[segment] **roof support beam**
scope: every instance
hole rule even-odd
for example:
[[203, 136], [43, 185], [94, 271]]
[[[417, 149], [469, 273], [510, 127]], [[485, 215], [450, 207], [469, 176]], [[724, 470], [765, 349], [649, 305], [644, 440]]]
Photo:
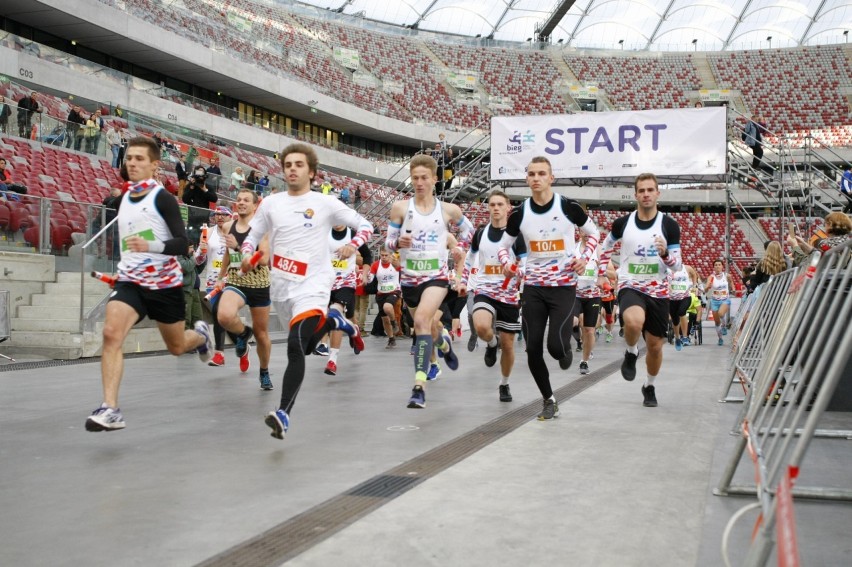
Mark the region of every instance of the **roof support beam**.
[[650, 36], [648, 41], [646, 45], [646, 50], [650, 48], [650, 47], [656, 39], [659, 31], [664, 21], [666, 21], [674, 3], [674, 0], [670, 0], [670, 1], [662, 15], [660, 17], [655, 28]]
[[548, 41], [553, 31], [566, 14], [574, 4], [576, 0], [562, 0], [556, 7], [550, 15], [536, 31], [537, 41], [542, 42]]
[[729, 47], [732, 40], [735, 37], [738, 26], [742, 23], [743, 18], [748, 11], [753, 0], [748, 0], [745, 4], [740, 14], [735, 23], [732, 27], [730, 32], [727, 38], [723, 44], [723, 50], [725, 50]]
[[415, 22], [408, 26], [412, 29], [417, 29], [419, 26], [419, 24], [423, 19], [435, 5], [438, 0], [433, 0], [429, 5], [419, 16]]
[[826, 0], [822, 0], [814, 15], [810, 20], [807, 27], [802, 35], [799, 39], [798, 44], [801, 46], [807, 40], [809, 32], [811, 28], [816, 22], [820, 15], [826, 3]]
[[516, 4], [518, 0], [511, 0], [506, 7], [503, 12], [497, 20], [492, 28], [491, 33], [485, 39], [493, 39], [496, 32], [499, 28], [510, 9]]

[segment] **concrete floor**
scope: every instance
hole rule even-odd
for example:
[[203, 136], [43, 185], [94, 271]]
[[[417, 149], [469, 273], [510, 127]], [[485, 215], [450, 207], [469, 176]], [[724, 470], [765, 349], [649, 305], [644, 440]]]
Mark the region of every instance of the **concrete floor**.
[[[498, 370], [484, 367], [481, 348], [468, 354], [466, 334], [458, 343], [461, 367], [428, 386], [426, 410], [406, 409], [413, 367], [407, 344], [386, 352], [383, 339], [369, 338], [364, 354], [342, 353], [337, 377], [321, 373], [327, 358], [309, 357], [306, 379], [292, 417], [291, 431], [283, 442], [270, 437], [262, 417], [277, 404], [286, 357], [285, 345], [274, 344], [271, 365], [275, 391], [259, 391], [255, 364], [246, 376], [239, 373], [231, 350], [225, 368], [203, 367], [194, 355], [128, 358], [120, 400], [128, 428], [112, 433], [87, 433], [82, 424], [101, 399], [98, 363], [0, 371], [0, 565], [195, 565], [218, 555], [340, 495], [368, 480], [539, 399], [520, 342], [512, 383], [514, 403], [497, 401]], [[356, 565], [517, 565], [539, 560], [558, 565], [719, 566], [722, 531], [734, 512], [755, 499], [711, 495], [736, 441], [729, 433], [741, 406], [716, 402], [726, 377], [728, 349], [707, 344], [678, 351], [666, 346], [664, 368], [657, 382], [658, 408], [643, 408], [639, 389], [645, 372], [642, 358], [636, 382], [626, 383], [617, 371], [560, 405], [561, 418], [545, 423], [529, 419], [471, 455], [331, 533], [286, 563], [299, 566]], [[851, 551], [852, 504], [797, 501], [795, 506], [802, 565], [846, 565]], [[802, 471], [826, 471], [842, 488], [852, 486], [848, 440], [825, 447], [815, 442]], [[733, 565], [742, 563], [756, 515], [749, 512], [737, 525], [729, 544]], [[598, 343], [592, 371], [621, 359], [624, 344], [618, 337], [612, 345]], [[577, 360], [567, 372], [549, 360], [554, 389], [578, 379]], [[748, 482], [754, 477], [747, 458], [738, 469], [737, 481]], [[833, 414], [837, 425], [850, 430], [850, 414]]]

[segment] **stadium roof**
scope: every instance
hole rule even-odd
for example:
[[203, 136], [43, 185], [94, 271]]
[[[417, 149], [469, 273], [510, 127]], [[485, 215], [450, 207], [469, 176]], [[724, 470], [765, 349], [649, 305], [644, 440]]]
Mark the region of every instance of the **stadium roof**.
[[550, 35], [549, 42], [579, 48], [669, 51], [710, 51], [767, 48], [842, 43], [849, 40], [844, 33], [852, 29], [852, 0], [460, 0], [301, 0], [306, 4], [322, 9], [410, 28], [498, 40], [522, 42], [536, 40], [538, 30], [558, 8], [567, 9]]

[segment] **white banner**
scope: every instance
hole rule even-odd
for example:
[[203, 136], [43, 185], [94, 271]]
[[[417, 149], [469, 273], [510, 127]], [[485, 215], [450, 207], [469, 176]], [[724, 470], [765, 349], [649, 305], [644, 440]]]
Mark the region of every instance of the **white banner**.
[[644, 172], [652, 172], [658, 176], [694, 175], [724, 175], [726, 167], [726, 109], [722, 107], [694, 109], [676, 109], [535, 116], [493, 117], [491, 123], [491, 177], [493, 181], [525, 179], [527, 166], [534, 156], [544, 156], [550, 160], [555, 178], [633, 177]]

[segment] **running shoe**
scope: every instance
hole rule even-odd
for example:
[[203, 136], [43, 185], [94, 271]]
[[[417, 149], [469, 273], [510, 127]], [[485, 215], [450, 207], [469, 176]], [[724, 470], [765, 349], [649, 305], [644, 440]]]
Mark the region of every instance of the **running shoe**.
[[625, 329], [621, 328], [619, 330], [619, 337], [624, 337], [624, 330]]
[[719, 336], [718, 342], [718, 346], [724, 346], [724, 340], [720, 337]]
[[323, 343], [319, 343], [315, 348], [313, 352], [314, 355], [323, 356], [329, 356], [329, 351], [328, 346]]
[[365, 348], [365, 344], [361, 335], [359, 326], [357, 324], [353, 324], [354, 329], [354, 333], [351, 335], [349, 335], [349, 344], [353, 351], [355, 355], [359, 355]]
[[613, 340], [613, 335], [611, 332], [607, 332], [605, 342], [607, 343], [611, 343]]
[[204, 343], [196, 348], [199, 357], [202, 363], [207, 363], [211, 360], [214, 348], [211, 331], [207, 323], [203, 321], [197, 321], [194, 326], [195, 331], [204, 338]]
[[444, 342], [448, 345], [449, 349], [445, 352], [440, 348], [437, 349], [438, 356], [445, 359], [448, 367], [453, 371], [457, 370], [459, 362], [458, 359], [453, 350], [451, 342], [447, 339], [449, 338], [447, 333], [444, 333]]
[[691, 342], [689, 337], [683, 337], [681, 340], [682, 346], [691, 346]]
[[583, 346], [582, 341], [578, 341], [576, 349], [575, 348], [576, 352], [582, 352], [583, 350]]
[[425, 408], [425, 392], [421, 386], [415, 386], [412, 391], [412, 394], [409, 400], [407, 407], [414, 409], [420, 409]]
[[225, 362], [224, 354], [221, 352], [216, 352], [212, 358], [208, 363], [209, 366], [219, 367], [224, 366]]
[[436, 380], [442, 373], [440, 365], [435, 362], [430, 364], [430, 367], [427, 373], [427, 380], [432, 381]]
[[248, 355], [247, 354], [249, 346], [248, 344], [253, 336], [253, 330], [250, 326], [246, 326], [244, 331], [241, 335], [237, 335], [235, 341], [235, 353], [238, 358]]
[[721, 327], [721, 333], [722, 335], [726, 335], [728, 334], [726, 325], [725, 327], [723, 324]]
[[643, 386], [641, 389], [644, 398], [643, 402], [643, 406], [648, 407], [657, 407], [657, 401], [655, 395], [655, 388], [652, 384], [648, 386]]
[[484, 357], [484, 361], [486, 366], [490, 368], [494, 366], [496, 362], [497, 358], [497, 354], [498, 348], [496, 344], [494, 347], [486, 346]]
[[86, 430], [92, 432], [109, 431], [113, 431], [125, 428], [126, 424], [119, 409], [106, 406], [106, 404], [103, 404], [99, 407], [86, 419], [85, 426]]
[[682, 347], [683, 346], [682, 341], [680, 338], [676, 338], [674, 343], [676, 351], [681, 351]]
[[586, 361], [581, 361], [579, 365], [579, 371], [581, 375], [586, 375], [590, 373], [588, 362]]
[[595, 330], [595, 337], [599, 337], [603, 332], [603, 327], [597, 327]]
[[394, 337], [390, 337], [392, 338], [389, 338], [387, 344], [385, 348], [388, 349], [392, 349], [396, 347], [396, 341]]
[[265, 419], [265, 424], [273, 430], [270, 434], [274, 438], [283, 440], [289, 428], [289, 416], [284, 410], [280, 409], [268, 413]]
[[471, 335], [468, 341], [467, 346], [467, 351], [472, 352], [477, 348], [478, 344], [478, 338], [475, 331], [471, 330]]
[[270, 391], [268, 390], [273, 390], [273, 385], [268, 371], [261, 370], [259, 375], [260, 385], [261, 390]]
[[537, 419], [540, 421], [550, 420], [555, 418], [559, 416], [559, 412], [558, 405], [555, 401], [550, 399], [543, 400], [543, 407], [542, 411], [538, 414]]
[[559, 365], [562, 370], [566, 370], [569, 369], [573, 361], [573, 355], [569, 348], [566, 352], [566, 356], [559, 360]]
[[335, 376], [337, 372], [337, 367], [335, 362], [330, 360], [327, 364], [325, 368], [324, 373], [328, 375]]
[[415, 353], [416, 347], [415, 345], [411, 345], [409, 354], [412, 355], [416, 354]]
[[499, 402], [510, 402], [513, 400], [508, 383], [507, 385], [499, 385]]
[[246, 344], [245, 354], [239, 357], [239, 367], [241, 372], [245, 373], [249, 370], [250, 366], [250, 360], [249, 355], [251, 351], [251, 345]]
[[634, 380], [636, 375], [636, 363], [638, 358], [638, 354], [635, 354], [625, 351], [624, 359], [621, 366], [621, 372], [624, 379], [628, 381]]

